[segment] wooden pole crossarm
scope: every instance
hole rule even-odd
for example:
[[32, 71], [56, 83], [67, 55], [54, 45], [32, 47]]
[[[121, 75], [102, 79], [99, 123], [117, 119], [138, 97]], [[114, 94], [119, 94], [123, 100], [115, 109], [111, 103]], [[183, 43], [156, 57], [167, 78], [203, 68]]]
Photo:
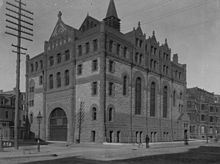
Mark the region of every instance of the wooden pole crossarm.
[[[17, 54], [18, 52], [13, 50], [12, 51], [12, 52]], [[20, 52], [20, 54], [25, 55], [27, 54], [25, 53]]]
[[[11, 23], [11, 24], [19, 26], [17, 23], [14, 22], [10, 20], [6, 19], [6, 22]], [[33, 29], [27, 27], [22, 25], [20, 25], [20, 27], [24, 28], [30, 31], [33, 31]]]
[[7, 26], [5, 27], [12, 30], [19, 32], [18, 31], [25, 34], [32, 36], [33, 36], [33, 34], [26, 32], [22, 30], [19, 30], [13, 27]]
[[18, 9], [22, 9], [21, 10], [30, 14], [33, 15], [34, 13], [22, 8], [20, 8], [17, 6], [8, 2], [5, 3], [7, 4], [14, 7]]
[[12, 44], [11, 46], [18, 48], [18, 47], [21, 49], [28, 51], [26, 50], [28, 49], [20, 46], [20, 48], [19, 46]]
[[12, 18], [22, 22], [33, 26], [33, 23], [28, 22], [22, 19], [20, 19], [16, 17], [6, 13], [5, 15]]
[[[14, 34], [11, 33], [6, 31], [5, 33], [12, 36], [19, 37], [18, 35]], [[20, 37], [20, 38], [25, 40], [32, 41], [34, 40], [21, 36]]]
[[[19, 15], [19, 13], [11, 9], [6, 7], [6, 11], [7, 10], [14, 13]], [[34, 19], [21, 13], [20, 15], [31, 20], [32, 20]]]

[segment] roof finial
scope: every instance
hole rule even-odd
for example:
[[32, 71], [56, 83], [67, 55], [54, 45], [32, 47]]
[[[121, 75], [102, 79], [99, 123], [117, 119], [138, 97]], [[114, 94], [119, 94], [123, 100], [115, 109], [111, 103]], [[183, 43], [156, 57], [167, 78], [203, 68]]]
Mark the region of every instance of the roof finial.
[[155, 36], [155, 31], [153, 29], [153, 36]]
[[138, 27], [142, 26], [141, 25], [140, 20], [138, 23]]
[[62, 13], [63, 12], [59, 11], [58, 16], [59, 19], [61, 19], [62, 15]]

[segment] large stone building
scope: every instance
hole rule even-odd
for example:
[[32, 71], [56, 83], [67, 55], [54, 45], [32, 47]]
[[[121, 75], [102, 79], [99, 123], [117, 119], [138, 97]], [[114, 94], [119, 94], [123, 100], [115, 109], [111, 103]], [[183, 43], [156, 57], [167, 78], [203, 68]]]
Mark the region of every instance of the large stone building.
[[38, 135], [38, 127], [37, 116], [40, 111], [43, 117], [41, 125], [41, 138], [45, 140], [58, 140], [71, 142], [75, 142], [80, 139], [80, 142], [137, 142], [144, 141], [145, 134], [148, 134], [152, 142], [163, 141], [179, 140], [183, 139], [184, 131], [188, 129], [188, 119], [186, 114], [184, 114], [185, 104], [186, 78], [186, 65], [179, 63], [177, 54], [172, 55], [166, 39], [164, 44], [160, 44], [156, 39], [155, 32], [147, 38], [142, 31], [140, 23], [138, 23], [138, 27], [127, 33], [120, 32], [120, 19], [117, 14], [114, 1], [110, 0], [106, 17], [100, 21], [88, 15], [83, 22], [79, 29], [74, 28], [64, 23], [62, 19], [62, 12], [58, 13], [58, 20], [56, 25], [49, 40], [44, 42], [44, 52], [30, 59], [27, 57], [27, 80], [29, 111], [29, 116], [31, 124], [31, 131]]
[[[0, 92], [0, 137], [4, 140], [8, 140], [13, 139], [14, 135], [14, 125], [15, 107], [15, 90], [4, 92], [1, 89]], [[18, 133], [18, 137], [19, 139], [23, 139], [25, 134], [25, 93], [21, 93], [20, 96], [20, 101], [19, 114], [18, 121], [19, 119], [18, 125], [19, 129]]]
[[216, 138], [219, 134], [220, 136], [220, 104], [215, 102], [215, 98], [214, 94], [204, 90], [197, 87], [193, 88], [191, 88], [187, 89], [187, 112], [189, 116], [190, 120], [190, 137], [193, 138], [199, 139]]

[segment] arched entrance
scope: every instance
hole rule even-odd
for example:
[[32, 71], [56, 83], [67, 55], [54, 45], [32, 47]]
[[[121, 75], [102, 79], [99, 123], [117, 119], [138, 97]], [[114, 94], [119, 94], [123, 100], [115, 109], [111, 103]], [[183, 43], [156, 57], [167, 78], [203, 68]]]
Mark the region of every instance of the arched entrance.
[[51, 141], [67, 141], [67, 118], [65, 113], [63, 109], [59, 108], [57, 108], [53, 110], [50, 115], [49, 119], [50, 125], [49, 124], [50, 131], [49, 129], [50, 134], [49, 137]]

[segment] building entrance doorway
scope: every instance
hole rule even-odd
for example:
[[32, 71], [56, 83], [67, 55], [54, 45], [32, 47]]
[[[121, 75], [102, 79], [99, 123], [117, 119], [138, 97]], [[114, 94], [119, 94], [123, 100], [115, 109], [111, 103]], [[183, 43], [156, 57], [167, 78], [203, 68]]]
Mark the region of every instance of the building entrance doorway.
[[49, 131], [50, 133], [49, 137], [51, 141], [67, 141], [67, 118], [65, 113], [63, 109], [59, 108], [54, 109], [51, 113], [49, 118], [50, 118], [49, 122], [50, 122], [49, 128], [51, 129]]

